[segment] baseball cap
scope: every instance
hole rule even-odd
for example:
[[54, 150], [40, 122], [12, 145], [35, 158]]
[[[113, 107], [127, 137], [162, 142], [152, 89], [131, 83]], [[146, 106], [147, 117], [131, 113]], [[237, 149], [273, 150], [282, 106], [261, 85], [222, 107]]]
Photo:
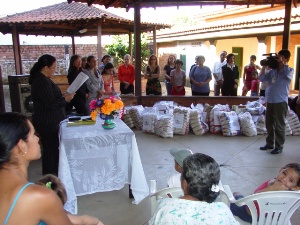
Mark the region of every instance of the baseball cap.
[[191, 150], [187, 149], [179, 149], [173, 148], [169, 150], [170, 154], [174, 157], [175, 160], [182, 168], [183, 164], [183, 160], [188, 156], [193, 154], [193, 152]]

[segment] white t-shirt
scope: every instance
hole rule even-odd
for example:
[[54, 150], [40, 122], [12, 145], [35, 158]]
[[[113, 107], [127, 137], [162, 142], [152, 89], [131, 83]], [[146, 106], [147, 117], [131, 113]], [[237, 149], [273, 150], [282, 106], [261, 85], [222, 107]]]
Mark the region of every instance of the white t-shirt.
[[222, 75], [221, 71], [221, 67], [227, 64], [227, 61], [225, 60], [222, 62], [219, 60], [215, 62], [213, 67], [212, 69], [212, 73], [217, 75], [217, 79], [218, 77], [217, 81], [215, 78], [214, 84], [217, 85], [218, 83], [216, 82], [222, 79], [221, 73]]

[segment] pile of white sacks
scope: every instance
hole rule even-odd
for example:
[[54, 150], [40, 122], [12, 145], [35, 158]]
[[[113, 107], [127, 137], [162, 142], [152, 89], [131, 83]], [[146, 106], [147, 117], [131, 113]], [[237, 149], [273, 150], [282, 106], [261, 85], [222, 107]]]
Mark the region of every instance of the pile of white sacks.
[[[193, 105], [192, 103], [191, 107], [186, 107], [180, 106], [174, 102], [170, 101], [164, 101], [158, 102], [152, 107], [144, 107], [140, 105], [134, 106], [126, 106], [123, 120], [130, 128], [134, 127], [146, 133], [156, 134], [156, 135], [164, 138], [173, 137], [173, 135], [188, 135], [190, 128], [195, 135], [202, 135], [209, 131], [214, 134], [222, 134], [225, 136], [234, 136], [239, 135], [252, 136], [264, 134], [266, 133], [265, 120], [265, 107], [262, 103], [263, 99], [252, 102], [247, 102], [247, 105], [234, 106], [231, 110], [228, 105], [223, 105], [219, 104], [212, 106], [208, 104], [203, 105], [201, 104]], [[300, 135], [300, 123], [296, 114], [291, 110], [289, 110], [286, 119], [286, 135]]]

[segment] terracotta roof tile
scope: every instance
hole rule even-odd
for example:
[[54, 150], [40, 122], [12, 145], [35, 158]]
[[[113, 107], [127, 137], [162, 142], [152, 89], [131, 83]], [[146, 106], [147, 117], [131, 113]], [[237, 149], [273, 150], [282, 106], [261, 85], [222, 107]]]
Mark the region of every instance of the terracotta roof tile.
[[[277, 25], [283, 25], [284, 21], [284, 10], [277, 10], [275, 11], [262, 13], [249, 16], [235, 18], [223, 20], [218, 20], [213, 22], [209, 22], [201, 25], [197, 25], [189, 27], [186, 27], [179, 29], [178, 28], [174, 29], [173, 28], [158, 32], [157, 34], [157, 38], [164, 37], [172, 36], [172, 37], [185, 35], [188, 34], [190, 35], [193, 34], [209, 32], [215, 32], [229, 30], [253, 28], [265, 27]], [[297, 8], [292, 11], [291, 23], [300, 23], [300, 9]], [[198, 17], [201, 18], [201, 16]]]
[[131, 21], [129, 19], [112, 14], [107, 11], [99, 9], [93, 6], [88, 7], [86, 4], [80, 3], [73, 3], [69, 4], [66, 2], [61, 3], [50, 6], [44, 7], [37, 9], [21, 13], [10, 15], [6, 17], [1, 18], [1, 22], [19, 23], [30, 22], [52, 21], [73, 20], [90, 19], [94, 19], [101, 18], [102, 15], [106, 14], [108, 18], [110, 18], [125, 21]]
[[[11, 25], [18, 25], [18, 30], [19, 34], [34, 35], [68, 36], [93, 36], [97, 35], [97, 28], [100, 21], [101, 23], [102, 31], [102, 35], [127, 34], [134, 31], [134, 22], [131, 18], [118, 15], [117, 13], [112, 13], [107, 10], [104, 10], [94, 6], [87, 6], [87, 4], [74, 2], [70, 4], [64, 2], [61, 3], [25, 12], [10, 15], [0, 18], [0, 32], [4, 34], [12, 33], [12, 29]], [[170, 27], [170, 25], [156, 22], [141, 22], [141, 31], [144, 32], [152, 30], [155, 25], [159, 29], [166, 27]], [[88, 31], [83, 34], [78, 31], [85, 29]]]

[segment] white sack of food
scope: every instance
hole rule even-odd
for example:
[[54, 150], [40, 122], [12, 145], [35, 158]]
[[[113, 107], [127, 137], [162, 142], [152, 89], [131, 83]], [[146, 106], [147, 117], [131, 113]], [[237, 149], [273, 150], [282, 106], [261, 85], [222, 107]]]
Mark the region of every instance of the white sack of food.
[[173, 136], [173, 115], [171, 114], [167, 114], [165, 115], [161, 115], [157, 117], [157, 121], [155, 127], [155, 134], [158, 136], [165, 138], [172, 138]]
[[173, 113], [173, 134], [177, 134], [182, 135], [188, 134], [189, 130], [189, 120], [190, 108], [184, 107], [175, 107]]
[[229, 112], [221, 112], [219, 116], [220, 122], [222, 129], [223, 136], [235, 136], [240, 134], [241, 133], [238, 117], [235, 111], [231, 111]]
[[256, 136], [257, 134], [257, 130], [255, 125], [252, 119], [252, 117], [250, 113], [248, 112], [244, 112], [246, 113], [242, 113], [238, 114], [239, 121], [241, 129], [241, 133], [246, 136]]

